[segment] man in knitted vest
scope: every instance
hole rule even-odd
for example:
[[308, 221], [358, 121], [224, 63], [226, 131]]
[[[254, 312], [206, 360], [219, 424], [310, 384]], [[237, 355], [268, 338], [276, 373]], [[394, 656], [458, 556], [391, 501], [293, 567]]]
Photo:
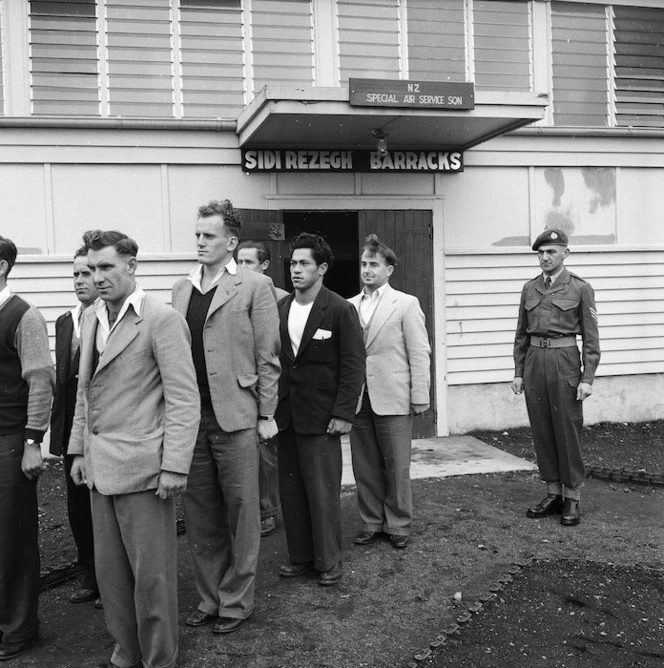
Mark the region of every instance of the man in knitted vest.
[[38, 613], [39, 567], [37, 495], [37, 479], [44, 469], [40, 445], [48, 425], [54, 382], [54, 370], [49, 348], [46, 324], [38, 310], [10, 291], [6, 280], [17, 258], [17, 248], [12, 241], [0, 236], [0, 462], [0, 591], [0, 661], [10, 660], [26, 652], [36, 642], [39, 626]]

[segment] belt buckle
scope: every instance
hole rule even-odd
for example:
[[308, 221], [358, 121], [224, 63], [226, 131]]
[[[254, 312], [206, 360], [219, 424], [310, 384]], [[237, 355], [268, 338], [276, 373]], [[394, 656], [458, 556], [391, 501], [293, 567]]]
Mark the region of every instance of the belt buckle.
[[548, 348], [549, 346], [549, 338], [539, 337], [540, 347], [544, 348]]

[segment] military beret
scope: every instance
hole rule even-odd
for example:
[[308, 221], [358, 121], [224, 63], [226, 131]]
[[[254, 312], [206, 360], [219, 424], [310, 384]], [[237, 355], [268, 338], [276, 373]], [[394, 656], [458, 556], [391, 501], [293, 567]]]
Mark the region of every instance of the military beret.
[[536, 251], [543, 245], [553, 245], [568, 246], [568, 237], [566, 233], [559, 229], [547, 229], [538, 236], [532, 246], [532, 250]]

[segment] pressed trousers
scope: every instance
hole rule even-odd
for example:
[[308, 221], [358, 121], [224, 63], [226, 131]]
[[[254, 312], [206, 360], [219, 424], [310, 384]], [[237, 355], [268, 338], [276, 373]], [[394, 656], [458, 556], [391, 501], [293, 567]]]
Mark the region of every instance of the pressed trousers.
[[207, 614], [236, 619], [246, 619], [253, 613], [255, 599], [255, 581], [260, 545], [260, 522], [258, 476], [258, 441], [256, 428], [225, 433], [218, 424], [210, 404], [202, 406], [200, 426], [183, 502], [188, 539], [195, 568], [197, 588], [200, 598], [198, 609]]
[[360, 410], [357, 415], [350, 436], [353, 471], [357, 485], [359, 513], [364, 526], [369, 531], [386, 533], [392, 535], [409, 535], [412, 518], [412, 492], [410, 476], [410, 465], [412, 434], [412, 419], [410, 415], [378, 415], [372, 411], [369, 395], [365, 392]]
[[259, 442], [259, 483], [260, 505], [260, 518], [264, 519], [277, 516], [279, 505], [278, 468], [278, 455], [277, 448], [278, 436]]
[[576, 400], [577, 388], [581, 379], [581, 365], [579, 352], [577, 347], [543, 348], [531, 346], [527, 351], [524, 369], [525, 397], [540, 474], [545, 482], [559, 482], [567, 486], [577, 487], [585, 479], [585, 470], [581, 453], [581, 439], [583, 420], [583, 402]]
[[37, 479], [28, 480], [22, 472], [21, 465], [24, 447], [24, 431], [15, 434], [0, 436], [0, 633], [5, 644], [20, 643], [35, 637], [39, 630], [38, 603], [40, 561], [38, 539]]
[[115, 495], [102, 495], [94, 489], [91, 494], [91, 503], [94, 533], [96, 570], [108, 629], [116, 643], [111, 660], [118, 668], [129, 668], [142, 660], [145, 668], [172, 668], [176, 664], [178, 648], [177, 549], [175, 506], [174, 499], [159, 499], [154, 488], [143, 492]]
[[341, 441], [339, 436], [330, 436], [326, 434], [298, 434], [291, 426], [279, 434], [278, 452], [279, 456], [279, 487], [290, 563], [297, 564], [313, 562], [318, 572], [327, 572], [341, 560], [341, 504], [340, 500], [342, 469]]

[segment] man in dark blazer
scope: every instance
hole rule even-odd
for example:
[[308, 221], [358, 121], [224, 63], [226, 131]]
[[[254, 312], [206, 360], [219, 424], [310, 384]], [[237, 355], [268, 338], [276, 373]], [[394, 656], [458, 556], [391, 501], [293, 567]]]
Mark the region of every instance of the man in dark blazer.
[[290, 268], [294, 292], [279, 304], [282, 372], [280, 379], [277, 418], [279, 429], [279, 486], [290, 561], [281, 567], [279, 573], [284, 577], [299, 576], [315, 568], [320, 574], [318, 583], [324, 586], [335, 585], [342, 577], [341, 548], [341, 517], [340, 494], [342, 469], [341, 436], [350, 432], [361, 393], [365, 374], [365, 349], [356, 309], [340, 296], [324, 287], [322, 279], [334, 260], [331, 250], [325, 239], [317, 235], [302, 233], [292, 241]]
[[[79, 304], [59, 317], [56, 322], [55, 332], [56, 381], [51, 417], [50, 454], [63, 457], [67, 489], [67, 507], [70, 526], [77, 549], [79, 567], [81, 574], [81, 587], [70, 596], [70, 603], [82, 603], [98, 599], [99, 595], [95, 573], [93, 532], [90, 502], [90, 492], [86, 486], [76, 486], [70, 474], [73, 458], [67, 454], [76, 402], [80, 348], [80, 320], [83, 313], [98, 297], [98, 292], [93, 280], [92, 273], [87, 264], [87, 247], [82, 247], [75, 252], [73, 267], [73, 285]], [[101, 599], [95, 602], [96, 607], [101, 606]]]

